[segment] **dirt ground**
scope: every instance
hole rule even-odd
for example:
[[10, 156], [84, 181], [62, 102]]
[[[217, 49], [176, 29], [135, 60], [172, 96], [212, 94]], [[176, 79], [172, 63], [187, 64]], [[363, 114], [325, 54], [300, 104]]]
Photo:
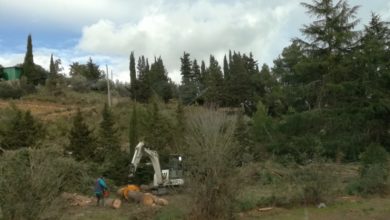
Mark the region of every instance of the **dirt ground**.
[[[245, 220], [265, 219], [266, 220], [353, 220], [386, 220], [390, 219], [390, 196], [384, 198], [369, 198], [349, 197], [341, 198], [335, 203], [324, 208], [320, 208], [313, 206], [292, 208], [290, 209], [273, 207], [272, 210], [262, 211], [262, 206], [247, 212], [238, 214], [238, 219]], [[75, 220], [97, 220], [114, 219], [118, 220], [141, 219], [145, 220], [150, 219], [181, 219], [174, 217], [165, 210], [169, 209], [175, 212], [181, 207], [174, 201], [175, 199], [182, 200], [181, 196], [171, 196], [167, 198], [173, 203], [174, 210], [169, 204], [165, 209], [164, 215], [162, 215], [164, 208], [160, 207], [148, 207], [134, 203], [123, 203], [121, 208], [116, 210], [109, 207], [97, 207], [93, 204], [85, 207], [70, 207], [66, 209], [66, 214], [60, 219]]]
[[[43, 120], [48, 121], [53, 120], [59, 117], [63, 117], [72, 115], [77, 112], [77, 106], [67, 105], [63, 105], [50, 102], [34, 101], [16, 100], [10, 101], [4, 100], [0, 100], [0, 109], [10, 107], [12, 103], [18, 108], [25, 111], [30, 110], [33, 115], [38, 117]], [[90, 107], [86, 108], [82, 108], [81, 111], [87, 111], [92, 109], [95, 107]]]
[[260, 211], [256, 209], [249, 212], [240, 214], [240, 219], [247, 220], [257, 219], [274, 220], [346, 220], [386, 220], [390, 219], [390, 196], [385, 198], [372, 198], [368, 199], [356, 198], [342, 199], [334, 204], [324, 208], [320, 208], [312, 206], [308, 207], [295, 208], [291, 209], [275, 208], [269, 211]]

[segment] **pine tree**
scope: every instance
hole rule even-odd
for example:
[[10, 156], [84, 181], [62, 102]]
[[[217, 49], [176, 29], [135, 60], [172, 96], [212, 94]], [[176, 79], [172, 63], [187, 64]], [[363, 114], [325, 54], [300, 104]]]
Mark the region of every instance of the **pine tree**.
[[147, 77], [148, 81], [147, 81], [150, 87], [152, 92], [157, 95], [161, 98], [166, 102], [168, 102], [168, 100], [172, 98], [172, 92], [171, 87], [169, 81], [168, 74], [163, 63], [163, 61], [161, 57], [157, 58], [155, 58], [155, 62], [151, 65], [150, 70]]
[[194, 84], [196, 91], [196, 96], [199, 96], [202, 89], [202, 84], [201, 73], [200, 66], [198, 64], [196, 59], [194, 59], [192, 65], [192, 74], [194, 78]]
[[[181, 67], [182, 83], [179, 89], [180, 91], [180, 95], [181, 101], [185, 104], [190, 104], [195, 101], [198, 92], [197, 85], [197, 80], [195, 74], [197, 74], [198, 73], [194, 72], [189, 53], [184, 52], [183, 57], [179, 59], [181, 59]], [[194, 70], [197, 71], [199, 70]]]
[[73, 125], [70, 131], [69, 136], [69, 145], [64, 149], [69, 152], [70, 152], [75, 159], [79, 161], [88, 160], [94, 159], [96, 155], [95, 156], [96, 146], [96, 141], [94, 135], [93, 137], [93, 132], [84, 121], [84, 118], [79, 108], [76, 114], [73, 118]]
[[225, 94], [224, 100], [225, 104], [229, 106], [233, 106], [237, 107], [242, 103], [247, 100], [253, 101], [254, 88], [251, 81], [251, 75], [254, 75], [256, 70], [256, 63], [253, 58], [245, 55], [241, 55], [240, 53], [233, 53], [232, 59], [230, 63], [229, 76], [225, 81]]
[[203, 90], [205, 87], [207, 75], [206, 66], [204, 60], [201, 61], [200, 76], [200, 80], [202, 87]]
[[184, 52], [183, 57], [179, 59], [181, 59], [181, 70], [182, 80], [182, 84], [185, 85], [189, 84], [193, 79], [191, 68], [191, 64], [190, 55], [189, 53]]
[[103, 77], [103, 75], [100, 69], [99, 70], [99, 65], [93, 62], [92, 58], [89, 58], [89, 59], [86, 65], [87, 69], [86, 75], [85, 76], [87, 79], [92, 81], [95, 82]]
[[390, 62], [388, 58], [390, 57], [390, 52], [388, 48], [390, 48], [390, 22], [382, 21], [378, 15], [373, 14], [370, 23], [365, 28], [360, 44], [359, 48], [354, 55], [355, 60], [353, 60], [356, 64], [353, 70], [357, 83], [355, 84], [357, 93], [354, 93], [354, 103], [350, 103], [360, 110], [361, 114], [366, 116], [364, 128], [366, 128], [365, 134], [368, 134], [368, 142], [375, 142], [387, 147], [388, 151], [390, 144], [390, 134], [387, 132], [390, 128], [388, 121], [390, 120], [388, 104], [390, 100], [389, 90], [390, 80]]
[[221, 104], [222, 104], [223, 90], [223, 75], [220, 67], [217, 61], [213, 55], [210, 55], [210, 63], [208, 68], [206, 72], [206, 79], [205, 85], [207, 89], [207, 91], [205, 95], [205, 101], [210, 104], [217, 105], [217, 106]]
[[99, 147], [97, 151], [96, 159], [103, 161], [108, 158], [108, 159], [112, 158], [116, 156], [120, 153], [120, 147], [119, 140], [117, 136], [117, 131], [112, 113], [107, 104], [106, 102], [102, 111], [102, 121], [100, 122], [99, 139]]
[[136, 99], [137, 89], [137, 83], [136, 74], [135, 63], [134, 52], [131, 52], [130, 57], [130, 62], [129, 66], [130, 72], [130, 90], [132, 99]]
[[349, 67], [342, 63], [343, 57], [348, 56], [355, 46], [358, 34], [354, 29], [360, 20], [355, 20], [358, 5], [350, 8], [346, 0], [339, 0], [336, 4], [331, 0], [324, 0], [320, 1], [315, 1], [311, 4], [307, 3], [301, 3], [308, 11], [306, 12], [319, 19], [303, 27], [302, 32], [310, 42], [299, 40], [309, 53], [310, 57], [309, 67], [313, 70], [306, 72], [309, 74], [314, 71], [320, 76], [307, 84], [316, 84], [314, 91], [317, 91], [316, 98], [316, 106], [320, 109], [325, 105], [330, 106], [337, 105], [338, 100], [344, 95], [332, 89], [340, 86], [345, 80], [349, 80], [350, 76]]
[[144, 56], [140, 56], [138, 60], [137, 68], [138, 72], [137, 88], [136, 95], [136, 100], [142, 102], [147, 102], [151, 96], [152, 94], [149, 76], [149, 71], [150, 73], [148, 61]]

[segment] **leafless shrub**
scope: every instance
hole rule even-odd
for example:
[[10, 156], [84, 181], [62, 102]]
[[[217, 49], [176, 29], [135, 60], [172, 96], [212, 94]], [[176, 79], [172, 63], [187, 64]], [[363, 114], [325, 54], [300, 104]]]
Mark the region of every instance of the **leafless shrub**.
[[190, 195], [192, 199], [192, 209], [189, 219], [229, 219], [233, 218], [233, 207], [237, 189], [237, 179], [234, 174], [234, 167], [236, 163], [235, 158], [236, 146], [234, 138], [234, 133], [235, 117], [214, 111], [208, 110], [198, 110], [191, 113], [189, 118], [187, 134], [185, 138], [185, 143], [183, 151], [187, 162], [186, 167], [188, 174], [187, 182]]

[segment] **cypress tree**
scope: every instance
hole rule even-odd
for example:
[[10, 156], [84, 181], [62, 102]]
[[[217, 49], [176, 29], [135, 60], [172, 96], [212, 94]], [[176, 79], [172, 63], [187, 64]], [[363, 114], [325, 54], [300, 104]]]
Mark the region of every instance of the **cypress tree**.
[[227, 60], [226, 55], [224, 55], [223, 66], [224, 74], [224, 78], [225, 80], [229, 79], [229, 64]]
[[35, 70], [35, 66], [33, 58], [33, 50], [32, 39], [31, 34], [28, 35], [27, 44], [27, 49], [24, 60], [23, 67], [23, 73], [26, 77], [27, 79], [27, 83], [31, 84], [36, 85], [39, 83], [39, 78], [38, 78]]
[[194, 59], [192, 65], [192, 74], [194, 78], [194, 84], [196, 92], [196, 96], [199, 96], [202, 88], [201, 83], [201, 73], [200, 66], [198, 64], [196, 59]]
[[139, 140], [138, 139], [138, 128], [139, 130], [137, 114], [137, 108], [134, 104], [130, 120], [129, 133], [129, 145], [130, 155], [133, 155], [134, 153], [135, 148]]
[[47, 85], [51, 90], [54, 86], [55, 88], [56, 82], [57, 74], [57, 69], [54, 62], [53, 58], [53, 54], [51, 54], [49, 70], [49, 74], [46, 84], [47, 82]]
[[137, 91], [136, 86], [137, 82], [136, 75], [135, 63], [134, 52], [131, 52], [130, 57], [130, 62], [129, 66], [130, 74], [130, 87], [131, 95], [132, 99], [136, 99], [136, 95]]

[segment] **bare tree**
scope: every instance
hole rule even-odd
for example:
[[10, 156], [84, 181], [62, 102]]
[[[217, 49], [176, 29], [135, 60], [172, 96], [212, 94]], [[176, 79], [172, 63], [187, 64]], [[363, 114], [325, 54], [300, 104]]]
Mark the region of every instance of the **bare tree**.
[[233, 204], [236, 194], [238, 181], [233, 172], [236, 163], [235, 154], [237, 148], [234, 138], [234, 133], [235, 117], [214, 111], [201, 109], [191, 113], [189, 118], [187, 134], [185, 138], [184, 150], [186, 159], [186, 168], [188, 172], [187, 180], [189, 193], [192, 199], [192, 210], [189, 219], [233, 219]]

